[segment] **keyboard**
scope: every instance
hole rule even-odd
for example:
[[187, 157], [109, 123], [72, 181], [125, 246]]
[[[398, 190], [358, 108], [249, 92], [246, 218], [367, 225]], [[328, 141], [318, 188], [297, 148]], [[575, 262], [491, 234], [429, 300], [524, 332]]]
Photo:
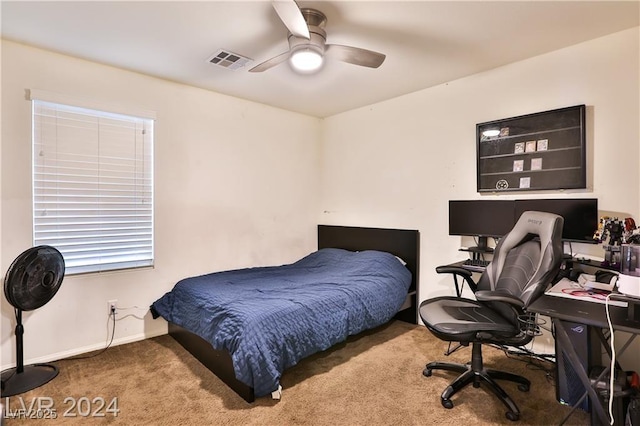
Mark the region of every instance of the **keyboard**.
[[461, 266], [466, 269], [472, 271], [479, 272], [483, 272], [486, 268], [489, 265], [490, 261], [481, 259], [466, 259]]

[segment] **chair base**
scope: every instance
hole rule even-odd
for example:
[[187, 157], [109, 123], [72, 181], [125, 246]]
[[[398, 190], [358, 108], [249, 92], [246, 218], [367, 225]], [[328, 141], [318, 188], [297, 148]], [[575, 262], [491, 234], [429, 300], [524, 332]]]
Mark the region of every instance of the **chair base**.
[[521, 376], [506, 372], [489, 369], [485, 369], [482, 365], [481, 345], [474, 342], [472, 351], [473, 355], [471, 364], [459, 364], [439, 362], [432, 362], [426, 365], [423, 375], [428, 377], [432, 375], [432, 370], [440, 370], [451, 371], [461, 373], [443, 392], [441, 396], [441, 403], [445, 408], [449, 409], [453, 408], [452, 396], [466, 386], [470, 384], [477, 388], [483, 383], [504, 403], [508, 410], [505, 414], [507, 418], [512, 421], [519, 421], [520, 412], [516, 404], [511, 398], [500, 386], [495, 380], [507, 380], [518, 384], [518, 390], [525, 392], [529, 391], [531, 384], [529, 380]]

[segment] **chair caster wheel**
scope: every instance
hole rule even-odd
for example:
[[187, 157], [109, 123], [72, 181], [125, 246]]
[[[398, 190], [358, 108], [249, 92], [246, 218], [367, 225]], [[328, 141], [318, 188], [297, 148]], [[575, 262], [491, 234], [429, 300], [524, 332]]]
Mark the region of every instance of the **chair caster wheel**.
[[519, 390], [523, 392], [528, 392], [530, 389], [529, 385], [521, 384], [519, 384], [518, 387]]
[[518, 421], [519, 419], [519, 413], [511, 412], [513, 411], [507, 411], [506, 414], [507, 419], [511, 421]]
[[454, 405], [452, 401], [448, 399], [441, 399], [441, 403], [443, 407], [448, 409], [452, 409]]
[[425, 368], [423, 371], [423, 375], [426, 377], [428, 377], [432, 376], [432, 370], [428, 368]]

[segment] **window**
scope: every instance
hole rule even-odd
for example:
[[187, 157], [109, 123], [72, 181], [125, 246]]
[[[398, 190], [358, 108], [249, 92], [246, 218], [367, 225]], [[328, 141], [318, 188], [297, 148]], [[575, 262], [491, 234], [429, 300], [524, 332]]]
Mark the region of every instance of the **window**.
[[48, 245], [58, 248], [65, 260], [67, 274], [92, 272], [149, 266], [153, 265], [154, 246], [153, 227], [153, 119], [103, 111], [49, 101], [50, 96], [32, 92], [33, 142], [33, 223], [34, 245]]

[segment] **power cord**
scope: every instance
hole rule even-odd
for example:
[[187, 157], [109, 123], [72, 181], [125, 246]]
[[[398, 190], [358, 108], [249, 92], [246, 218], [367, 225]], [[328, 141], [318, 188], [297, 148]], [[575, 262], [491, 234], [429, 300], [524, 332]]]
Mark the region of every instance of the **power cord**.
[[[142, 307], [135, 305], [134, 306], [128, 307], [122, 307], [118, 306], [118, 311], [133, 310], [135, 309], [140, 310], [148, 310], [148, 307]], [[140, 320], [144, 320], [144, 316], [140, 316], [135, 313], [129, 313], [127, 314], [119, 317], [118, 320], [119, 321], [129, 317], [132, 317]]]
[[112, 306], [109, 316], [112, 320], [112, 329], [110, 339], [106, 347], [95, 353], [90, 355], [65, 358], [58, 361], [81, 360], [93, 358], [98, 356], [105, 352], [111, 345], [113, 341], [115, 333], [116, 323], [116, 310]]
[[[518, 320], [524, 322], [525, 332], [531, 335], [530, 348], [528, 345], [518, 346], [492, 344], [490, 345], [503, 351], [506, 357], [521, 362], [525, 363], [526, 368], [531, 369], [539, 370], [544, 372], [546, 380], [550, 382], [554, 382], [554, 377], [556, 357], [555, 353], [551, 354], [539, 353], [533, 350], [535, 340], [537, 336], [541, 335], [541, 328], [546, 329], [545, 325], [546, 321], [538, 317], [538, 315], [525, 314], [525, 317], [520, 316]], [[551, 363], [552, 367], [546, 367], [543, 363]]]
[[[537, 353], [526, 347], [516, 347], [515, 349], [506, 345], [490, 345], [504, 352], [505, 356], [516, 361], [525, 363], [526, 368], [533, 370], [538, 370], [543, 372], [547, 381], [554, 384], [555, 378], [555, 369], [553, 366], [555, 363], [555, 354], [549, 354]], [[545, 367], [544, 362], [552, 364], [552, 367]]]
[[553, 363], [555, 362], [556, 355], [552, 353], [551, 354], [537, 353], [532, 350], [525, 347], [516, 347], [516, 349], [509, 349], [512, 347], [501, 345], [492, 345], [495, 347], [503, 351], [507, 357], [512, 358], [516, 356], [528, 357], [531, 359], [535, 359], [541, 361], [545, 361]]
[[610, 338], [611, 360], [610, 369], [609, 376], [610, 374], [609, 383], [609, 396], [608, 407], [609, 411], [610, 425], [614, 425], [613, 406], [614, 393], [615, 389], [614, 387], [615, 373], [616, 353], [614, 343], [614, 332], [609, 309], [609, 303], [611, 294], [607, 294], [605, 301], [605, 306], [607, 321], [609, 328]]

